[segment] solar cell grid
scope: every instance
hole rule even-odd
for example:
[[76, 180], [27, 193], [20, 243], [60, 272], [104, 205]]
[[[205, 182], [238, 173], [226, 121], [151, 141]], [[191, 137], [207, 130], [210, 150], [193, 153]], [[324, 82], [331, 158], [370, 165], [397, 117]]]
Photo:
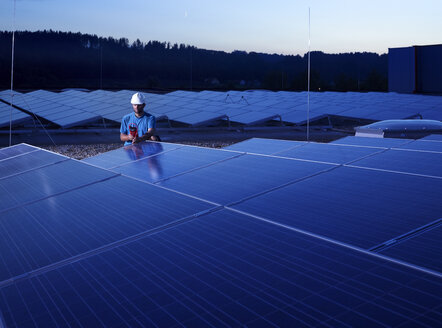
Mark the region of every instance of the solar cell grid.
[[240, 153], [185, 146], [179, 148], [148, 157], [148, 158], [127, 162], [117, 167], [110, 168], [113, 171], [148, 182], [155, 182], [167, 179], [174, 176], [209, 165], [231, 158], [242, 155]]
[[229, 117], [231, 121], [242, 123], [248, 125], [258, 124], [260, 123], [279, 119], [279, 115], [263, 112], [246, 112], [248, 113], [240, 114]]
[[[78, 161], [72, 160], [66, 160], [47, 166], [42, 167], [16, 175], [2, 179], [0, 179], [0, 188], [2, 196], [0, 199], [0, 213], [9, 209], [15, 207], [60, 193], [83, 186], [84, 185], [109, 178], [116, 175], [115, 173], [99, 169], [91, 166], [87, 166]], [[75, 172], [75, 176], [70, 175], [68, 172]]]
[[413, 235], [409, 238], [385, 248], [380, 251], [381, 254], [423, 267], [442, 273], [442, 241], [441, 237], [442, 233], [442, 225], [439, 225], [429, 230]]
[[247, 154], [242, 156], [231, 159], [181, 175], [159, 183], [160, 185], [221, 204], [228, 204], [257, 194], [288, 183], [295, 180], [304, 178], [332, 168], [333, 165], [314, 163], [289, 159], [282, 159]]
[[6, 148], [0, 149], [0, 160], [8, 159], [9, 158], [22, 154], [38, 150], [34, 147], [26, 144], [17, 144], [19, 145], [15, 145]]
[[227, 119], [226, 115], [222, 114], [206, 112], [197, 112], [197, 113], [185, 116], [185, 117], [179, 119], [180, 121], [181, 122], [189, 124], [193, 126], [207, 125], [211, 122], [215, 123], [214, 122]]
[[388, 170], [433, 176], [442, 178], [442, 152], [438, 153], [421, 151], [417, 152], [413, 152], [402, 150], [389, 149], [390, 150], [353, 162], [351, 166], [365, 167]]
[[[0, 271], [0, 286], [4, 280], [65, 260], [136, 235], [213, 208], [212, 204], [194, 199], [141, 182], [124, 177], [116, 177], [99, 182], [99, 178], [90, 178], [90, 184], [75, 189], [81, 182], [67, 186], [70, 191], [66, 192], [4, 212], [0, 221], [0, 243], [2, 251], [0, 255], [0, 263], [8, 263]], [[149, 195], [149, 201], [140, 201], [137, 195]], [[89, 166], [88, 172], [99, 171]]]
[[409, 143], [413, 140], [409, 139], [385, 138], [360, 137], [358, 136], [347, 136], [347, 137], [332, 141], [331, 143], [334, 144], [352, 145], [359, 146], [363, 146], [378, 147], [387, 148], [399, 146], [403, 144]]
[[360, 321], [373, 326], [383, 323], [394, 327], [403, 324], [438, 324], [440, 317], [440, 279], [380, 259], [331, 244], [227, 211], [220, 211], [118, 248], [48, 272], [0, 289], [0, 307], [8, 327], [31, 325], [72, 325], [83, 326], [92, 324], [96, 326], [122, 325], [167, 326], [181, 325], [190, 326], [207, 326], [300, 325], [351, 326]]
[[416, 140], [407, 144], [401, 145], [394, 148], [402, 149], [407, 150], [405, 149], [412, 150], [417, 150], [438, 152], [441, 153], [442, 151], [442, 143], [437, 141], [429, 140], [422, 141], [420, 140]]
[[440, 196], [442, 192], [442, 180], [434, 178], [347, 167], [339, 167], [323, 174], [319, 174], [234, 205], [236, 209], [290, 226], [363, 248], [368, 249], [421, 226], [429, 223], [440, 217]]
[[222, 148], [229, 150], [245, 152], [259, 154], [264, 154], [269, 155], [285, 150], [304, 145], [306, 143], [295, 141], [282, 140], [268, 139], [257, 138], [253, 138]]
[[284, 157], [308, 160], [326, 162], [336, 164], [346, 164], [365, 157], [372, 155], [381, 151], [380, 149], [364, 147], [354, 147], [342, 145], [310, 142], [301, 147], [298, 147], [291, 149], [274, 153], [274, 155]]
[[431, 134], [433, 135], [429, 135], [421, 139], [418, 140], [425, 141], [442, 141], [442, 134]]
[[131, 145], [124, 147], [108, 152], [84, 159], [82, 162], [85, 162], [99, 167], [106, 168], [110, 168], [133, 162], [138, 160], [158, 154], [167, 151], [173, 150], [182, 147], [182, 145], [176, 144], [163, 143], [149, 142], [144, 143], [135, 145]]
[[[34, 148], [34, 149], [29, 152], [20, 154], [16, 156], [9, 157], [4, 159], [0, 159], [0, 179], [24, 172], [30, 170], [46, 165], [54, 163], [61, 161], [67, 160], [67, 158], [47, 151], [38, 150]], [[1, 150], [0, 155], [1, 157]]]

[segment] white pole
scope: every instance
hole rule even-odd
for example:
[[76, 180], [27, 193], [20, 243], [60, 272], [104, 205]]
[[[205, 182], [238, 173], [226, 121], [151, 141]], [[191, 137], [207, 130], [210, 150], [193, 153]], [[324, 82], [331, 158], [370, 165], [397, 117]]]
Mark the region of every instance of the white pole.
[[309, 26], [308, 27], [308, 79], [307, 106], [307, 143], [309, 140], [309, 101], [310, 83], [310, 6], [308, 12], [309, 13], [308, 22]]
[[13, 79], [14, 59], [15, 38], [15, 20], [16, 4], [16, 0], [14, 0], [13, 19], [12, 43], [11, 66], [11, 93], [10, 114], [10, 121], [9, 146], [13, 145], [12, 144], [12, 121], [13, 101]]

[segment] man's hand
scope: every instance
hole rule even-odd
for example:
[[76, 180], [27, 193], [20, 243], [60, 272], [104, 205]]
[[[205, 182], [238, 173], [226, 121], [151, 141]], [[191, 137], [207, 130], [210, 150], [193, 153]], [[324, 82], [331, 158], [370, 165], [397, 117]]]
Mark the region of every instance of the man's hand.
[[138, 137], [138, 135], [133, 136], [131, 135], [130, 134], [131, 139], [129, 140], [132, 140], [132, 144], [135, 144], [140, 142], [141, 140], [142, 139]]

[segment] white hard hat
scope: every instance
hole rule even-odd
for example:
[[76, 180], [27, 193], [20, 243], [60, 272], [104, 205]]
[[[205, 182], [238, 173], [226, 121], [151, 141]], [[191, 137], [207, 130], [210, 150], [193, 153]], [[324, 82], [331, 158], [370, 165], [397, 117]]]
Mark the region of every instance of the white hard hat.
[[144, 104], [145, 104], [145, 96], [141, 93], [138, 92], [134, 94], [131, 99], [131, 104], [137, 105]]

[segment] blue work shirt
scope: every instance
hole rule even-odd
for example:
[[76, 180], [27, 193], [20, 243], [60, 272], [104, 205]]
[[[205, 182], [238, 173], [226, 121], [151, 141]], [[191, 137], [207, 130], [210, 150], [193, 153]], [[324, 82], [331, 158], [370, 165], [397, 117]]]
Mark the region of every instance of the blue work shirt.
[[[125, 115], [122, 120], [120, 129], [120, 133], [128, 135], [129, 133], [129, 125], [134, 125], [137, 127], [138, 137], [140, 137], [147, 133], [148, 129], [155, 128], [156, 124], [155, 117], [145, 112], [142, 117], [138, 118], [133, 111], [132, 113]], [[126, 141], [124, 145], [127, 146], [133, 143], [130, 141]]]

